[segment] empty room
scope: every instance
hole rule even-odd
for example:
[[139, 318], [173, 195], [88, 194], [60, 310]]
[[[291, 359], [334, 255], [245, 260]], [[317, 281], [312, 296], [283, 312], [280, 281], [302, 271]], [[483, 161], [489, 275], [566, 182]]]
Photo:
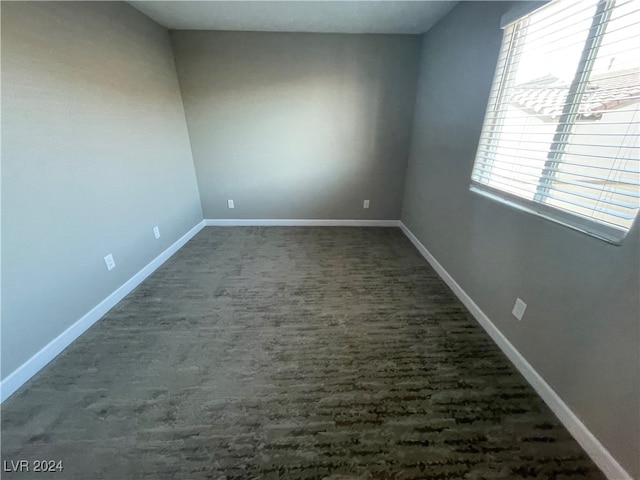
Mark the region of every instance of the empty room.
[[640, 0], [556, 0], [552, 1], [1, 1], [1, 22], [1, 478], [132, 479], [456, 480], [461, 479], [640, 480], [640, 41]]

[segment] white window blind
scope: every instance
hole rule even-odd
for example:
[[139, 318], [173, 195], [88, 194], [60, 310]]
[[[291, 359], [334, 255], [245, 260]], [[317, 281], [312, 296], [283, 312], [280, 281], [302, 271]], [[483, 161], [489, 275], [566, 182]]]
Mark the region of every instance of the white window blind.
[[503, 41], [473, 170], [471, 189], [615, 243], [623, 239], [637, 216], [640, 203], [640, 0], [556, 0], [506, 26]]

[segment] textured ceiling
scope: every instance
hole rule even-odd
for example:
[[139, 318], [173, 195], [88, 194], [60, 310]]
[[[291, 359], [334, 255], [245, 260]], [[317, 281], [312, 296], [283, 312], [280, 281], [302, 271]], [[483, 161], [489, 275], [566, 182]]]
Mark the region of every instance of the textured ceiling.
[[423, 34], [458, 3], [451, 1], [133, 1], [129, 3], [165, 27], [172, 29], [205, 30], [230, 30], [296, 32], [375, 33]]

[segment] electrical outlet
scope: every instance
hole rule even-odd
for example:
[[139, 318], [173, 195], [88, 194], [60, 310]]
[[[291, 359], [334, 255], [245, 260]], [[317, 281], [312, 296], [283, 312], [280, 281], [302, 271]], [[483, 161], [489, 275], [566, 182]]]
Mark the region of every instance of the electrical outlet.
[[116, 265], [112, 254], [108, 254], [108, 255], [104, 257], [105, 265], [106, 263], [107, 268], [109, 271], [116, 267]]
[[368, 209], [370, 205], [370, 201], [368, 200], [364, 200], [363, 204], [363, 208], [366, 209]]
[[153, 232], [156, 239], [159, 239], [160, 237], [160, 233], [158, 225], [153, 228]]
[[227, 201], [227, 205], [229, 209], [233, 209], [234, 207], [234, 201], [232, 199], [228, 199]]
[[512, 313], [518, 320], [522, 320], [524, 314], [527, 306], [526, 303], [519, 298], [517, 298], [514, 305], [512, 312]]

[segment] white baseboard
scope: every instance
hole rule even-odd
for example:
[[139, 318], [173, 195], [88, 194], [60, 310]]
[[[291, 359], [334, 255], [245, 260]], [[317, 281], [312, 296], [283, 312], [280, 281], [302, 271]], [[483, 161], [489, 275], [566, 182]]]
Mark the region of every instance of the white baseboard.
[[87, 313], [50, 342], [23, 364], [5, 378], [0, 384], [0, 402], [3, 402], [25, 383], [59, 354], [134, 289], [201, 230], [204, 226], [204, 221], [201, 221], [126, 282]]
[[204, 219], [205, 226], [332, 226], [355, 227], [399, 227], [401, 222], [398, 220], [371, 220], [313, 219]]
[[551, 387], [537, 372], [491, 321], [487, 316], [427, 249], [401, 221], [399, 226], [408, 238], [484, 329], [507, 357], [529, 383], [595, 463], [610, 480], [634, 480], [630, 476], [593, 434], [571, 410]]

